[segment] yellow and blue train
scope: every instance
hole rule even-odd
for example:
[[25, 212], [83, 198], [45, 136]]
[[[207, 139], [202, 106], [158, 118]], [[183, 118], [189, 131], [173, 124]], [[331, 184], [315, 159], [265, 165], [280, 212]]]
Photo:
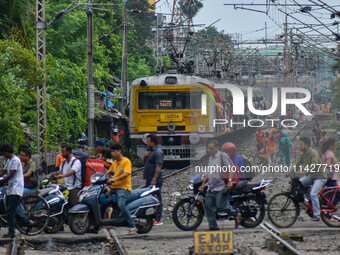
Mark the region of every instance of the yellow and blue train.
[[215, 83], [207, 79], [199, 77], [180, 74], [161, 74], [163, 75], [150, 76], [137, 79], [132, 82], [130, 88], [130, 118], [129, 122], [131, 138], [136, 140], [137, 152], [138, 156], [142, 157], [146, 151], [146, 138], [149, 133], [158, 135], [159, 143], [164, 153], [164, 161], [179, 161], [200, 160], [206, 153], [206, 148], [207, 140], [226, 132], [226, 126], [213, 126], [213, 120], [225, 118], [226, 114], [227, 91], [216, 91], [214, 87], [218, 87]]

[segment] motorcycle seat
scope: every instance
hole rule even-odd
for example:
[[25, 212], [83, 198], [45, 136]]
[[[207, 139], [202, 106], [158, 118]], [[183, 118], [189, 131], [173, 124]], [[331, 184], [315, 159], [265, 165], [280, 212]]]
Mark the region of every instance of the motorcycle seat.
[[42, 197], [46, 196], [49, 192], [55, 189], [54, 187], [50, 187], [39, 191], [38, 195]]
[[258, 186], [262, 183], [251, 183], [253, 184], [248, 184], [244, 187], [240, 189], [232, 190], [232, 194], [237, 194], [250, 192], [254, 189], [253, 188]]

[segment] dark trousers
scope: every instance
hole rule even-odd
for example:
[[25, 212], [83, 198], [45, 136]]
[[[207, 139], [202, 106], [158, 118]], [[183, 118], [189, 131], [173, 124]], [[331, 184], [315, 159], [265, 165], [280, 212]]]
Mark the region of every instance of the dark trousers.
[[75, 188], [71, 190], [69, 190], [69, 202], [71, 207], [72, 207], [77, 204], [79, 198], [78, 193], [79, 193], [81, 189], [79, 188]]
[[18, 195], [8, 195], [6, 198], [7, 216], [8, 225], [9, 229], [9, 233], [15, 233], [15, 217], [16, 217], [23, 222], [28, 221], [28, 219], [24, 217], [21, 213], [17, 213], [16, 210], [17, 207], [20, 202], [21, 197]]
[[[157, 214], [157, 218], [158, 222], [162, 218], [163, 206], [161, 194], [162, 181], [157, 180], [156, 183], [156, 187], [160, 188], [159, 189], [159, 190], [154, 192], [153, 195], [155, 195], [157, 199], [158, 199], [160, 204], [159, 205], [156, 210]], [[147, 187], [151, 185], [151, 180], [147, 180], [146, 183], [146, 185]]]

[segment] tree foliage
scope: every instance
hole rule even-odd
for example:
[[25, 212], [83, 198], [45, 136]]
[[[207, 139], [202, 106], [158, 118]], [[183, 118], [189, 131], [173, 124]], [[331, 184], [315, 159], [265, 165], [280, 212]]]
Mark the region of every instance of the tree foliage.
[[[86, 4], [79, 7], [66, 14], [46, 28], [47, 74], [46, 80], [47, 88], [47, 124], [48, 146], [52, 148], [64, 141], [75, 142], [87, 129], [87, 23]], [[37, 71], [37, 63], [35, 59], [35, 0], [0, 0], [0, 77], [2, 84], [0, 90], [0, 142], [9, 142], [17, 146], [27, 143], [28, 141], [24, 134], [24, 125], [30, 129], [34, 139], [36, 128], [36, 86], [42, 84], [43, 74]], [[97, 4], [103, 3], [116, 4], [112, 6], [104, 6], [96, 5], [96, 8], [111, 9], [111, 11], [93, 9], [93, 33], [94, 81], [95, 89], [105, 90], [108, 84], [114, 84], [112, 77], [121, 77], [122, 55], [122, 29], [115, 29], [123, 23], [122, 12], [124, 5], [128, 11], [127, 15], [129, 19], [137, 14], [130, 10], [138, 10], [142, 11], [148, 8], [149, 4], [148, 0], [130, 0], [110, 1], [92, 0]], [[147, 43], [151, 36], [153, 20], [153, 13], [143, 12], [128, 23], [128, 77], [129, 81], [145, 75], [153, 75], [156, 71], [156, 60], [153, 55], [153, 51]], [[68, 7], [74, 1], [64, 0], [46, 0], [46, 22], [50, 21], [60, 11]], [[189, 13], [198, 11], [200, 1], [194, 0], [195, 9], [190, 8]], [[96, 41], [102, 36], [115, 28], [114, 32], [102, 40]], [[114, 92], [119, 93], [119, 87]]]
[[[9, 142], [16, 145], [20, 145], [25, 143], [24, 132], [24, 127], [21, 122], [26, 121], [26, 117], [31, 115], [29, 113], [35, 112], [34, 105], [31, 99], [34, 97], [35, 86], [41, 82], [41, 73], [38, 73], [36, 69], [37, 64], [33, 52], [30, 51], [24, 48], [18, 43], [12, 39], [0, 40], [0, 78], [1, 82], [0, 97], [0, 142]], [[32, 122], [36, 119], [33, 115]], [[27, 114], [22, 116], [22, 112]]]
[[203, 5], [202, 1], [198, 0], [180, 0], [179, 3], [179, 5], [182, 11], [185, 15], [189, 17], [193, 17], [196, 16], [199, 11], [203, 6]]

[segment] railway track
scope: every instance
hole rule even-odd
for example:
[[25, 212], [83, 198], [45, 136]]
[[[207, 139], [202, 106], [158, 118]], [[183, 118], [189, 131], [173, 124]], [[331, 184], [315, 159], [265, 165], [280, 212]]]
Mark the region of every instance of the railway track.
[[131, 176], [136, 176], [138, 173], [143, 171], [144, 169], [144, 167], [140, 167], [142, 168], [138, 168], [132, 171]]
[[[270, 247], [272, 250], [273, 248], [277, 251], [279, 251], [286, 252], [282, 254], [289, 254], [299, 255], [303, 255], [303, 253], [296, 248], [289, 242], [285, 239], [287, 236], [285, 238], [281, 237], [284, 235], [281, 232], [270, 224], [266, 222], [262, 222], [259, 226], [263, 229], [273, 237], [275, 241], [275, 245], [273, 245], [277, 247]], [[289, 252], [287, 253], [286, 251], [289, 250]], [[298, 237], [301, 238], [303, 237]]]
[[107, 232], [107, 235], [108, 241], [110, 244], [110, 249], [109, 253], [115, 255], [127, 255], [128, 253], [126, 249], [123, 246], [119, 240], [117, 235], [113, 229], [111, 228], [106, 228]]

